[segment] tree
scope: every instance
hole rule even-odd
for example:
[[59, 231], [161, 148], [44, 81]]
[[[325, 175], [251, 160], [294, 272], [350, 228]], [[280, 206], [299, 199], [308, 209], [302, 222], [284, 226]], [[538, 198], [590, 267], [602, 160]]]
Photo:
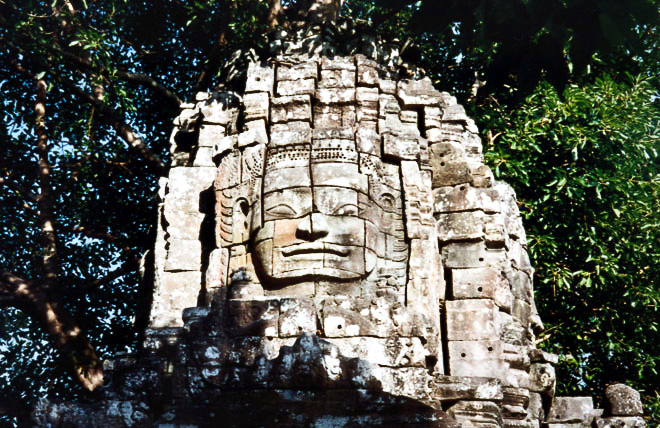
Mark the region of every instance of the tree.
[[514, 112], [506, 112], [493, 103], [490, 112], [480, 117], [493, 132], [501, 134], [490, 146], [488, 157], [498, 176], [503, 177], [516, 189], [536, 269], [535, 286], [539, 309], [547, 328], [540, 338], [543, 346], [563, 356], [558, 372], [561, 394], [585, 393], [598, 397], [605, 383], [630, 382], [644, 394], [652, 420], [657, 420], [660, 377], [660, 356], [653, 348], [658, 336], [660, 304], [659, 272], [655, 259], [660, 252], [660, 204], [660, 174], [658, 146], [660, 134], [658, 105], [653, 101], [657, 91], [648, 77], [631, 77], [620, 83], [605, 75], [589, 84], [568, 86], [562, 93], [544, 83]]
[[[192, 99], [196, 92], [232, 82], [236, 52], [265, 52], [270, 31], [278, 26], [298, 28], [319, 24], [319, 31], [335, 31], [323, 17], [335, 18], [341, 8], [367, 33], [400, 40], [403, 58], [427, 68], [437, 85], [462, 97], [493, 136], [507, 128], [509, 133], [495, 142], [493, 158], [508, 181], [515, 180], [526, 190], [523, 176], [537, 170], [539, 158], [529, 155], [535, 141], [521, 136], [528, 121], [514, 114], [524, 105], [529, 118], [542, 118], [541, 109], [570, 108], [545, 86], [526, 102], [522, 101], [545, 78], [560, 88], [567, 83], [587, 84], [603, 72], [652, 73], [657, 65], [657, 3], [644, 0], [623, 3], [600, 0], [560, 2], [510, 0], [432, 1], [389, 0], [385, 2], [324, 0], [291, 2], [247, 0], [231, 1], [151, 2], [108, 0], [59, 0], [51, 4], [29, 0], [0, 3], [0, 80], [4, 94], [2, 134], [4, 151], [0, 163], [0, 232], [4, 240], [0, 253], [0, 300], [3, 306], [0, 367], [6, 383], [0, 413], [24, 416], [39, 394], [82, 394], [100, 384], [100, 358], [136, 348], [152, 291], [138, 279], [141, 257], [153, 241], [151, 225], [155, 222], [155, 194], [158, 178], [167, 173], [170, 122], [182, 100]], [[548, 270], [553, 256], [567, 257], [562, 251], [580, 255], [592, 254], [580, 246], [548, 253], [549, 237], [558, 238], [559, 214], [544, 229], [537, 210], [529, 213], [541, 279]], [[635, 260], [621, 259], [628, 251], [613, 250], [608, 266], [626, 263], [627, 286], [640, 277], [652, 282], [651, 251], [637, 252]], [[631, 226], [630, 215], [644, 211], [618, 209], [622, 216], [595, 217], [607, 204], [585, 207], [600, 235]], [[560, 294], [561, 308], [552, 314], [551, 322], [574, 316], [576, 302]], [[650, 203], [641, 190], [634, 186], [615, 192], [611, 203], [629, 198]], [[624, 164], [618, 156], [605, 171], [632, 171], [642, 155], [637, 154]], [[544, 202], [576, 203], [585, 193], [558, 193]], [[610, 145], [599, 144], [583, 162], [582, 172]], [[521, 191], [521, 199], [528, 204], [539, 203], [546, 194]], [[573, 273], [584, 265], [574, 264], [563, 275], [579, 282], [587, 275]], [[649, 303], [651, 294], [631, 291], [631, 301]], [[633, 105], [650, 96], [647, 89], [635, 95]], [[627, 248], [639, 249], [647, 236], [643, 234]], [[61, 374], [72, 370], [82, 389]], [[644, 103], [647, 120], [653, 119], [654, 105]], [[577, 344], [567, 332], [560, 337], [576, 349]], [[583, 133], [580, 122], [561, 124]], [[557, 104], [538, 104], [542, 94]], [[651, 225], [658, 219], [648, 214], [643, 225]], [[588, 261], [591, 271], [606, 261]], [[620, 115], [617, 124], [619, 128], [631, 117]], [[589, 290], [579, 294], [583, 300], [592, 298]], [[642, 342], [633, 349], [650, 350]], [[652, 164], [643, 179], [650, 181]], [[644, 229], [651, 240], [654, 228]], [[592, 349], [607, 342], [595, 340]], [[508, 151], [501, 144], [515, 142]]]

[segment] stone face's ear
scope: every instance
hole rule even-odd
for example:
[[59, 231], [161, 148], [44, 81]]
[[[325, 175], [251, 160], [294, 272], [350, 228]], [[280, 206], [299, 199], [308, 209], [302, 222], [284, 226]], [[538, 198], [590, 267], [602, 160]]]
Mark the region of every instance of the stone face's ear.
[[250, 233], [250, 225], [251, 219], [250, 206], [246, 198], [237, 198], [234, 202], [232, 214], [232, 244], [243, 244], [248, 242]]

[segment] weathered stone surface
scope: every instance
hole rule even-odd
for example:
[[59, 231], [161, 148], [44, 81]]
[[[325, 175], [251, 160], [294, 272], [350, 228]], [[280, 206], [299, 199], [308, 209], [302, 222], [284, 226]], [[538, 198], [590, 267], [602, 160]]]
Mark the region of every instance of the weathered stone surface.
[[505, 270], [507, 263], [506, 251], [502, 249], [488, 249], [483, 242], [459, 242], [457, 243], [451, 243], [443, 247], [442, 252], [443, 261], [447, 267], [454, 268], [475, 268], [490, 267], [501, 270]]
[[269, 115], [269, 94], [266, 92], [255, 92], [257, 93], [245, 94], [243, 98], [243, 103], [245, 107], [245, 119], [248, 120], [268, 119]]
[[247, 93], [254, 92], [269, 92], [271, 95], [273, 90], [275, 73], [273, 68], [264, 64], [250, 63], [248, 67], [245, 92]]
[[501, 383], [498, 379], [493, 378], [470, 376], [438, 376], [433, 380], [432, 398], [443, 401], [464, 400], [472, 400], [499, 401], [503, 399], [502, 387]]
[[592, 414], [594, 410], [593, 403], [593, 399], [590, 397], [555, 397], [548, 415], [548, 422], [555, 423], [590, 423], [593, 418]]
[[486, 299], [473, 299], [469, 300], [446, 301], [447, 319], [447, 339], [451, 341], [463, 341], [488, 340], [499, 337], [499, 326], [496, 320], [497, 307], [492, 300]]
[[275, 123], [293, 121], [308, 121], [311, 117], [311, 101], [309, 96], [305, 95], [297, 95], [293, 96], [284, 96], [273, 98], [271, 105], [271, 122]]
[[179, 239], [170, 239], [165, 268], [166, 271], [198, 271], [201, 267], [201, 244], [199, 240]]
[[614, 384], [607, 387], [605, 391], [606, 406], [605, 409], [608, 415], [617, 416], [643, 416], [643, 408], [639, 392], [629, 386], [622, 384]]
[[316, 309], [314, 303], [311, 299], [301, 299], [289, 298], [280, 300], [279, 333], [279, 337], [290, 337], [299, 336], [305, 333], [315, 333], [317, 330], [317, 324]]
[[597, 428], [644, 428], [646, 425], [643, 418], [638, 416], [627, 416], [629, 417], [621, 416], [613, 416], [615, 417], [597, 418], [595, 420], [595, 424]]
[[285, 65], [281, 65], [277, 67], [277, 81], [290, 80], [298, 80], [312, 78], [314, 79], [318, 78], [318, 67], [316, 63], [312, 62], [307, 62], [293, 66]]
[[356, 92], [355, 88], [334, 87], [330, 88], [319, 88], [315, 95], [318, 102], [322, 104], [341, 104], [354, 102], [356, 98]]
[[497, 428], [502, 426], [502, 419], [499, 406], [495, 402], [489, 401], [469, 401], [460, 401], [448, 409], [447, 413], [455, 419], [459, 426], [468, 426], [488, 428]]
[[402, 101], [405, 106], [415, 106], [438, 105], [442, 103], [442, 99], [439, 92], [434, 88], [429, 78], [416, 81], [407, 81], [403, 80], [397, 83], [397, 95]]
[[281, 80], [277, 82], [277, 95], [282, 96], [305, 95], [313, 95], [316, 89], [316, 80], [311, 78], [306, 79], [292, 80]]
[[494, 189], [484, 189], [476, 188], [465, 184], [457, 186], [439, 187], [434, 189], [434, 212], [442, 213], [462, 211], [481, 210], [487, 213], [499, 213], [502, 209], [499, 193]]
[[547, 363], [537, 363], [531, 365], [530, 376], [530, 390], [535, 392], [544, 393], [549, 393], [550, 395], [554, 395], [554, 390], [556, 381], [556, 377], [554, 367]]
[[479, 268], [457, 269], [452, 270], [452, 293], [454, 299], [482, 299], [487, 298], [493, 300], [495, 304], [504, 310], [511, 310], [512, 297], [506, 277], [499, 271], [492, 268], [487, 267], [485, 268]]

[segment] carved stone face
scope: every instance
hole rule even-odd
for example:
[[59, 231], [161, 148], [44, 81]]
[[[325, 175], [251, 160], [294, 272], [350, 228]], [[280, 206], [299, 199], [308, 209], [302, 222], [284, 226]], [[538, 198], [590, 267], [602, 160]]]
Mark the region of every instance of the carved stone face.
[[[303, 147], [269, 150], [264, 177], [264, 183], [260, 209], [261, 219], [253, 218], [251, 231], [254, 261], [259, 267], [266, 284], [283, 285], [312, 280], [349, 281], [364, 279], [372, 272], [377, 263], [378, 256], [385, 257], [387, 237], [383, 230], [393, 227], [392, 212], [395, 202], [394, 192], [384, 192], [382, 188], [373, 184], [371, 194], [369, 176], [360, 172], [356, 161], [328, 161], [328, 157], [319, 159], [315, 150]], [[400, 212], [397, 219], [403, 229]], [[374, 202], [379, 199], [380, 205]]]

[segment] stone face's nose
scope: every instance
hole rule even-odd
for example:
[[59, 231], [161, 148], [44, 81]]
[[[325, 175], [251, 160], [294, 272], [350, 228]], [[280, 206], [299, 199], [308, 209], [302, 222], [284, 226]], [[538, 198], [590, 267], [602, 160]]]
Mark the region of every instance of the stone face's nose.
[[329, 232], [327, 222], [324, 215], [319, 213], [311, 213], [303, 218], [299, 223], [296, 230], [296, 238], [303, 239], [309, 241], [314, 241], [326, 237]]

